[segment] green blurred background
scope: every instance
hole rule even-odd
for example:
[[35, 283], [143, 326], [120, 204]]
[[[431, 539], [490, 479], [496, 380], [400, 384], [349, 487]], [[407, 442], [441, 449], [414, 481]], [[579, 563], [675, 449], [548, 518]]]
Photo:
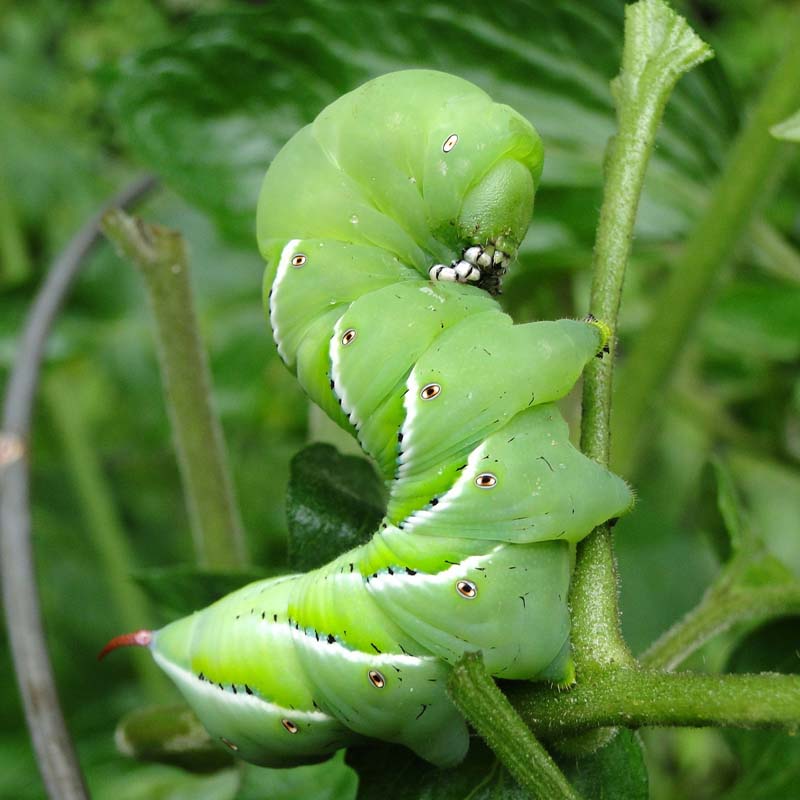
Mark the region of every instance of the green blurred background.
[[[104, 199], [146, 169], [166, 184], [142, 210], [145, 217], [182, 230], [189, 244], [198, 308], [253, 564], [276, 569], [286, 562], [285, 498], [290, 459], [308, 440], [309, 405], [274, 351], [260, 305], [261, 263], [254, 244], [254, 210], [260, 178], [280, 145], [333, 98], [376, 74], [421, 65], [459, 73], [527, 115], [545, 139], [547, 161], [533, 227], [502, 299], [517, 320], [582, 315], [587, 308], [591, 249], [601, 195], [603, 149], [614, 124], [609, 82], [619, 66], [623, 4], [615, 1], [382, 3], [311, 0], [256, 3], [191, 0], [31, 0], [25, 3], [0, 2], [0, 382], [5, 382], [26, 310], [52, 258]], [[104, 245], [90, 258], [49, 342], [33, 442], [33, 513], [36, 556], [48, 636], [64, 710], [95, 798], [244, 797], [232, 770], [197, 777], [166, 766], [138, 764], [116, 753], [112, 730], [124, 712], [170, 694], [136, 653], [96, 663], [98, 647], [130, 624], [108, 565], [110, 547], [126, 564], [146, 618], [136, 626], [157, 627], [175, 613], [162, 569], [191, 563], [191, 541], [159, 380], [149, 315], [138, 276]], [[617, 527], [624, 630], [638, 653], [699, 599], [727, 552], [708, 463], [713, 453], [729, 468], [753, 526], [785, 563], [800, 573], [800, 228], [798, 151], [787, 148], [779, 170], [766, 178], [755, 221], [732, 263], [723, 269], [662, 401], [662, 415], [632, 480], [639, 496], [637, 510]], [[620, 392], [637, 376], [624, 373], [624, 354], [644, 326], [746, 111], [780, 52], [796, 4], [774, 0], [675, 2], [719, 56], [682, 81], [667, 112], [647, 181], [622, 308]], [[800, 742], [780, 734], [662, 730], [644, 734], [653, 798], [800, 798]], [[759, 632], [741, 628], [708, 645], [692, 662], [694, 669], [797, 669], [800, 625], [785, 619]], [[3, 633], [0, 645], [0, 797], [26, 800], [42, 796]], [[302, 771], [271, 775], [255, 797], [345, 797], [353, 790], [344, 766]], [[567, 407], [575, 420], [577, 397]]]

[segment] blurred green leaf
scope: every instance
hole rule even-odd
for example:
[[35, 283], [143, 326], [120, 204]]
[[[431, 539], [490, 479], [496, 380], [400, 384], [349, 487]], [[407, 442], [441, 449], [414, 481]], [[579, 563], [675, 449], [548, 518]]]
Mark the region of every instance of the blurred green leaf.
[[109, 777], [97, 791], [93, 792], [93, 800], [234, 800], [240, 779], [237, 769], [227, 769], [208, 776], [195, 775], [176, 768], [154, 765], [138, 769], [131, 773]]
[[647, 800], [649, 796], [648, 777], [641, 740], [636, 732], [622, 729], [609, 743], [594, 753], [578, 758], [561, 757], [559, 763], [570, 781], [582, 796], [588, 798], [607, 798], [615, 800]]
[[133, 578], [154, 604], [171, 616], [183, 616], [205, 607], [225, 595], [251, 582], [276, 575], [281, 574], [281, 570], [248, 569], [228, 572], [210, 571], [189, 564], [168, 567], [150, 568], [133, 573]]
[[473, 739], [467, 759], [459, 766], [449, 769], [439, 769], [421, 760], [408, 750], [397, 746], [377, 744], [368, 748], [351, 748], [347, 753], [347, 761], [359, 775], [358, 800], [447, 800], [527, 800], [528, 795], [522, 790], [485, 745], [477, 739]]
[[288, 769], [261, 768], [250, 765], [244, 765], [242, 773], [242, 783], [235, 800], [355, 800], [358, 783], [357, 775], [344, 761], [342, 752], [320, 764]]
[[[536, 3], [515, 0], [493, 5], [477, 0], [427, 5], [409, 2], [375, 4], [360, 0], [285, 0], [248, 13], [196, 16], [174, 42], [138, 54], [121, 65], [113, 103], [128, 141], [146, 163], [193, 203], [205, 209], [234, 240], [251, 248], [253, 241], [253, 213], [263, 172], [282, 144], [303, 124], [310, 122], [327, 103], [371, 77], [396, 69], [423, 67], [456, 73], [482, 86], [497, 100], [509, 103], [538, 126], [547, 150], [544, 186], [599, 187], [603, 152], [615, 122], [608, 82], [618, 69], [622, 24], [622, 4], [613, 0]], [[639, 234], [662, 239], [685, 229], [705, 192], [703, 176], [712, 173], [735, 123], [718, 67], [709, 66], [683, 81], [669, 109], [650, 170], [639, 223]], [[562, 245], [569, 238], [542, 225], [537, 231]], [[582, 209], [594, 218], [591, 194]], [[540, 251], [547, 238], [531, 245]], [[441, 42], [458, 42], [458, 47], [441, 46]], [[547, 214], [547, 202], [538, 205]]]
[[162, 763], [180, 767], [190, 772], [201, 773], [215, 772], [223, 768], [232, 766], [235, 762], [233, 756], [218, 743], [213, 740], [192, 711], [185, 705], [151, 706], [129, 712], [119, 722], [114, 736], [118, 750], [123, 754], [136, 760]]
[[796, 577], [800, 578], [800, 538], [798, 534], [798, 521], [800, 517], [800, 469], [790, 464], [784, 464], [761, 455], [743, 451], [732, 451], [729, 460], [732, 472], [746, 502], [752, 527], [758, 534], [770, 553], [790, 568]]
[[301, 451], [292, 459], [287, 502], [287, 513], [289, 528], [289, 562], [292, 569], [304, 571], [321, 566], [345, 551], [369, 540], [383, 516], [384, 494], [381, 482], [370, 463], [359, 457], [342, 455], [332, 446], [325, 444], [314, 444]]
[[769, 359], [784, 361], [796, 360], [800, 355], [800, 288], [777, 281], [747, 282], [742, 280], [732, 284], [722, 291], [710, 310], [703, 325], [703, 331], [710, 345], [726, 352], [753, 359]]
[[[740, 762], [740, 777], [731, 789], [723, 795], [724, 800], [784, 800], [796, 796], [800, 778], [800, 737], [781, 732], [730, 730], [725, 734]], [[800, 618], [787, 618], [774, 621], [758, 629], [741, 642], [730, 658], [729, 671], [739, 673], [755, 673], [769, 671], [788, 673], [800, 673]]]
[[800, 142], [800, 109], [797, 112], [781, 122], [775, 125], [770, 129], [770, 133], [778, 139], [794, 142]]

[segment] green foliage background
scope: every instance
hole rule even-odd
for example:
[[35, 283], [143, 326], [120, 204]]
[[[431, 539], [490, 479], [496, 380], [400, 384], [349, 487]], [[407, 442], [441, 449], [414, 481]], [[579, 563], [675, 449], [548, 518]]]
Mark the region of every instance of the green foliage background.
[[[385, 2], [330, 0], [254, 3], [201, 0], [35, 0], [22, 4], [6, 0], [0, 12], [0, 381], [13, 361], [19, 326], [49, 262], [100, 202], [144, 168], [157, 173], [166, 184], [143, 213], [183, 232], [189, 243], [200, 317], [255, 571], [277, 570], [288, 564], [286, 502], [290, 458], [308, 441], [309, 405], [274, 352], [260, 305], [260, 261], [254, 245], [254, 208], [261, 176], [280, 145], [331, 100], [370, 77], [394, 69], [421, 65], [459, 73], [523, 112], [544, 135], [547, 158], [534, 224], [503, 299], [517, 320], [581, 315], [587, 307], [591, 249], [601, 193], [603, 149], [614, 125], [609, 81], [618, 70], [623, 4], [615, 1]], [[64, 709], [96, 798], [350, 797], [356, 780], [342, 762], [287, 772], [189, 774], [174, 767], [136, 764], [115, 752], [112, 729], [126, 711], [169, 694], [134, 653], [97, 665], [96, 650], [126, 625], [103, 553], [104, 507], [125, 536], [130, 575], [150, 605], [141, 627], [155, 627], [204, 599], [192, 594], [191, 543], [154, 355], [150, 321], [139, 279], [105, 247], [90, 259], [50, 342], [33, 443], [34, 534], [43, 604]], [[625, 635], [638, 653], [699, 599], [729, 548], [708, 460], [715, 453], [729, 470], [752, 527], [784, 563], [800, 576], [800, 175], [796, 149], [787, 149], [779, 175], [765, 176], [759, 215], [732, 264], [723, 270], [660, 405], [660, 423], [632, 480], [640, 497], [636, 512], [617, 526]], [[624, 372], [624, 351], [641, 331], [745, 113], [781, 48], [792, 5], [774, 0], [676, 2], [719, 56], [682, 81], [668, 109], [648, 176], [622, 308], [620, 392], [637, 377]], [[800, 779], [800, 743], [772, 732], [646, 731], [651, 796], [658, 798], [787, 798]], [[458, 780], [429, 774], [384, 751], [363, 771], [361, 797], [516, 797], [507, 779], [482, 753]], [[705, 647], [690, 665], [699, 670], [797, 670], [800, 624], [788, 618], [757, 631], [735, 630]], [[2, 633], [0, 641], [0, 796], [25, 800], [42, 796]], [[318, 499], [301, 497], [309, 459], [296, 462], [288, 525], [296, 526]], [[381, 494], [371, 486], [364, 508], [352, 508], [346, 496], [334, 507], [356, 528], [373, 513]], [[326, 450], [318, 489], [341, 468]], [[600, 769], [584, 764], [579, 785], [598, 787]], [[220, 575], [210, 591], [224, 591], [229, 579]]]

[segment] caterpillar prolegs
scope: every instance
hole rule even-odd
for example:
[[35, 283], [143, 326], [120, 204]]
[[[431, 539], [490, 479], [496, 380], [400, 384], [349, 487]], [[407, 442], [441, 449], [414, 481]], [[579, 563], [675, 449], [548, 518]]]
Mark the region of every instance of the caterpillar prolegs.
[[437, 72], [413, 70], [385, 75], [338, 99], [289, 141], [266, 172], [258, 208], [258, 243], [266, 262], [265, 297], [279, 354], [314, 402], [357, 438], [390, 487], [386, 516], [370, 541], [315, 571], [256, 582], [159, 631], [111, 643], [145, 643], [211, 732], [247, 761], [274, 766], [312, 762], [365, 736], [401, 743], [436, 765], [452, 765], [465, 755], [468, 740], [465, 723], [445, 693], [450, 667], [467, 651], [480, 651], [493, 676], [570, 681], [568, 594], [572, 546], [602, 522], [629, 510], [633, 498], [625, 482], [576, 450], [554, 402], [569, 392], [588, 360], [601, 352], [609, 335], [601, 322], [565, 320], [514, 325], [493, 297], [527, 230], [543, 159], [541, 140], [527, 121], [465, 80]]

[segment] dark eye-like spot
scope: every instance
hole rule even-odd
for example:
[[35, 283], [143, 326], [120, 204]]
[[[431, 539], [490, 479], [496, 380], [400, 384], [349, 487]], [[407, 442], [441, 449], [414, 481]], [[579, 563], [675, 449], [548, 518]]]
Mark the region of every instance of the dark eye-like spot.
[[238, 751], [239, 747], [228, 739], [224, 737], [220, 737], [220, 741], [233, 751]]
[[296, 268], [299, 268], [306, 264], [307, 260], [306, 255], [298, 253], [293, 257], [291, 261], [291, 265]]
[[288, 733], [292, 734], [296, 734], [299, 732], [299, 728], [295, 723], [288, 719], [285, 718], [281, 720], [281, 724]]
[[467, 599], [474, 599], [477, 595], [477, 586], [472, 582], [468, 580], [459, 580], [456, 584], [456, 590], [461, 596]]
[[368, 672], [368, 677], [373, 686], [379, 689], [384, 688], [385, 684], [385, 679], [382, 673], [373, 669]]
[[341, 341], [342, 345], [346, 346], [353, 342], [357, 334], [356, 330], [351, 328], [351, 329], [346, 330], [342, 336]]
[[490, 489], [496, 486], [497, 482], [496, 476], [488, 472], [486, 473], [482, 473], [475, 478], [475, 483], [479, 488]]
[[424, 400], [429, 400], [434, 398], [440, 394], [441, 390], [441, 385], [434, 383], [430, 383], [423, 387], [420, 393], [420, 397]]
[[443, 153], [449, 153], [456, 145], [459, 137], [456, 133], [454, 133], [447, 137], [442, 146]]

